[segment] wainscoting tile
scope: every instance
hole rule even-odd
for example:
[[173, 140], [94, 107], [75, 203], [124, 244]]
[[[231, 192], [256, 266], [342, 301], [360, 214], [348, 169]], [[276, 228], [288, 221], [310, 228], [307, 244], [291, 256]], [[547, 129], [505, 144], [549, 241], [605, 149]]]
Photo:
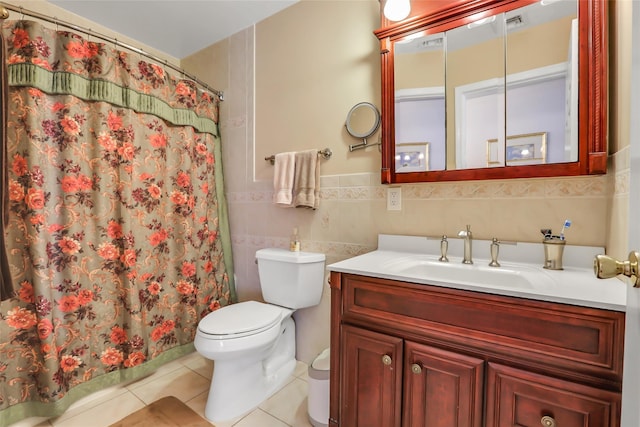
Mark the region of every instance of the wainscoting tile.
[[624, 195], [628, 196], [629, 192], [630, 177], [630, 173], [629, 169], [620, 171], [622, 172], [615, 173], [614, 194], [615, 196], [619, 196]]
[[368, 200], [373, 198], [372, 195], [373, 194], [372, 187], [345, 187], [340, 189], [339, 193], [340, 199], [351, 200]]
[[568, 179], [546, 180], [546, 196], [551, 197], [587, 197], [606, 196], [607, 192], [607, 177], [601, 177], [577, 178]]
[[348, 174], [339, 176], [339, 182], [341, 187], [370, 186], [371, 179], [370, 178], [370, 174]]
[[324, 187], [320, 189], [320, 192], [321, 202], [327, 200], [338, 200], [340, 197], [340, 188], [338, 187]]
[[322, 188], [329, 187], [338, 187], [340, 184], [340, 176], [338, 175], [329, 175], [325, 176], [321, 176], [320, 179], [320, 184]]
[[509, 181], [500, 181], [495, 184], [496, 188], [494, 193], [495, 197], [502, 198], [527, 198], [544, 197], [545, 193], [545, 183], [541, 180], [513, 180]]

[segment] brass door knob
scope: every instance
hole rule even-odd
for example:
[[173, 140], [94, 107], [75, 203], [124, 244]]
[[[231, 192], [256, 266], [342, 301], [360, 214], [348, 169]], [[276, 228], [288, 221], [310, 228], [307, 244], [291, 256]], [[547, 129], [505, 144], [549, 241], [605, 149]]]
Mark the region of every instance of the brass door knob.
[[557, 425], [555, 419], [550, 416], [544, 416], [541, 418], [541, 422], [542, 426], [547, 427], [556, 427]]
[[414, 374], [420, 374], [422, 371], [422, 369], [420, 365], [416, 363], [414, 363], [413, 365], [412, 363], [411, 369]]
[[392, 358], [388, 355], [383, 355], [382, 358], [382, 363], [387, 366], [392, 364]]
[[594, 272], [597, 278], [604, 279], [614, 277], [621, 274], [632, 279], [634, 283], [634, 287], [640, 287], [640, 278], [638, 268], [638, 260], [640, 257], [640, 253], [636, 251], [630, 252], [628, 261], [619, 261], [608, 256], [604, 255], [596, 255], [594, 262]]

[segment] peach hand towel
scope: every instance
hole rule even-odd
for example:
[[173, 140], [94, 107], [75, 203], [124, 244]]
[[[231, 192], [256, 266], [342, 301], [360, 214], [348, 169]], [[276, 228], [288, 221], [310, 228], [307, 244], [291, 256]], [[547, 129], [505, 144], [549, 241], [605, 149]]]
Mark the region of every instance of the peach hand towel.
[[295, 158], [295, 174], [293, 194], [293, 205], [296, 207], [304, 207], [313, 209], [317, 209], [319, 205], [319, 162], [318, 149], [308, 150], [296, 153]]
[[293, 207], [293, 190], [295, 175], [295, 152], [284, 152], [275, 155], [274, 168], [274, 191], [273, 200], [275, 204], [284, 207]]

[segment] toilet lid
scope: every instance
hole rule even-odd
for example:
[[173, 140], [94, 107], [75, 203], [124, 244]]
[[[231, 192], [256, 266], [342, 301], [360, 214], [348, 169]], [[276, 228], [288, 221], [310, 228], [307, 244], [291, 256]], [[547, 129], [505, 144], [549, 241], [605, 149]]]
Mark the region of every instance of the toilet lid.
[[202, 332], [209, 335], [236, 335], [240, 334], [244, 335], [255, 334], [267, 329], [280, 322], [282, 314], [282, 309], [275, 306], [255, 301], [248, 301], [240, 303], [234, 304], [223, 307], [205, 316], [199, 323], [198, 329]]

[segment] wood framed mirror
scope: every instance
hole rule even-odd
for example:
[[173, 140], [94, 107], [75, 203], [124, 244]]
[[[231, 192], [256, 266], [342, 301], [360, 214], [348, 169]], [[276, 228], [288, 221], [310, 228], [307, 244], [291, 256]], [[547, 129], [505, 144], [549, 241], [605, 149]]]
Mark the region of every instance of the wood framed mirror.
[[[598, 0], [444, 0], [438, 1], [412, 0], [410, 17], [398, 22], [388, 21], [381, 12], [383, 26], [374, 32], [381, 42], [382, 90], [382, 158], [381, 183], [399, 183], [592, 175], [606, 174], [608, 121], [607, 100], [608, 71], [607, 54], [607, 2]], [[421, 167], [398, 167], [398, 155], [405, 156], [410, 142], [428, 149], [428, 163]]]

